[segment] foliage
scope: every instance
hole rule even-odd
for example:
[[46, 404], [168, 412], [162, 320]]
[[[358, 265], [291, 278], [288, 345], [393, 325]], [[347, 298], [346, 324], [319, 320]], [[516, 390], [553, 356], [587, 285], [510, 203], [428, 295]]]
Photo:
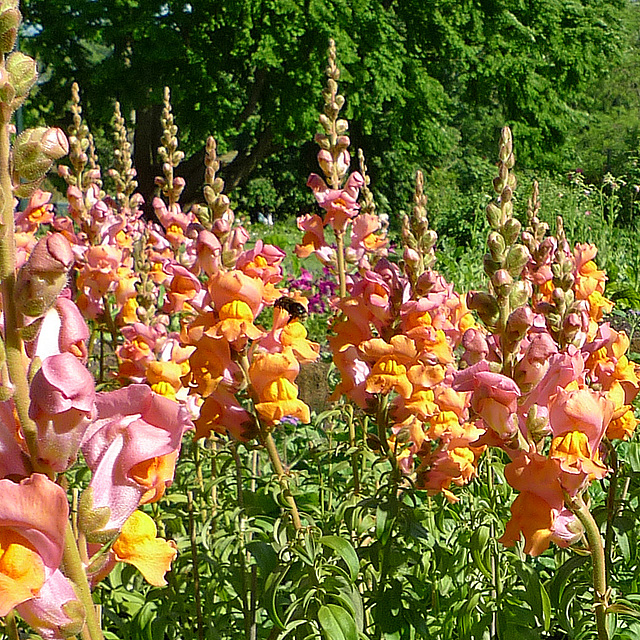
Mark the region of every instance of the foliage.
[[[188, 187], [179, 172], [183, 156], [168, 87], [162, 93], [155, 221], [144, 220], [126, 121], [116, 107], [112, 168], [105, 183], [76, 83], [71, 88], [69, 139], [59, 129], [36, 128], [13, 137], [10, 119], [35, 81], [34, 61], [11, 50], [20, 16], [9, 0], [0, 6], [1, 75], [6, 79], [0, 94], [0, 268], [3, 317], [1, 380], [0, 602], [6, 635], [16, 640], [30, 628], [46, 638], [115, 639], [391, 639], [632, 638], [638, 633], [638, 528], [640, 452], [632, 403], [640, 387], [640, 368], [628, 359], [637, 355], [639, 315], [614, 306], [605, 293], [633, 308], [640, 270], [632, 235], [620, 227], [624, 179], [608, 174], [595, 186], [578, 172], [540, 184], [529, 174], [516, 181], [511, 129], [501, 129], [497, 172], [474, 154], [416, 177], [412, 196], [389, 218], [374, 198], [372, 172], [360, 153], [354, 170], [335, 41], [330, 41], [316, 158], [321, 171], [306, 181], [317, 203], [292, 225], [263, 216], [297, 197], [281, 191], [293, 168], [251, 179], [235, 214], [220, 173], [224, 159], [212, 137], [205, 142], [202, 204], [182, 208]], [[357, 135], [372, 136], [379, 125], [402, 143], [381, 148], [377, 166], [408, 172], [394, 154], [437, 140], [427, 128], [408, 135], [421, 121], [386, 120], [395, 89], [380, 78], [417, 83], [412, 64], [429, 59], [442, 74], [467, 74], [477, 93], [490, 85], [481, 69], [498, 69], [491, 98], [505, 106], [485, 104], [483, 135], [491, 136], [486, 122], [522, 108], [512, 87], [522, 69], [508, 66], [528, 38], [543, 40], [558, 69], [563, 97], [579, 103], [579, 85], [590, 77], [589, 63], [575, 77], [559, 60], [578, 58], [558, 25], [582, 39], [586, 62], [601, 47], [607, 24], [591, 22], [590, 4], [543, 4], [534, 25], [532, 7], [467, 4], [464, 17], [450, 5], [388, 7], [371, 2], [357, 7], [311, 3], [305, 8], [328, 28], [347, 14], [370, 47], [361, 62], [347, 54], [347, 79], [378, 93], [367, 101], [358, 91], [348, 107], [358, 114]], [[207, 6], [119, 3], [141, 19], [152, 17], [160, 35], [174, 19], [204, 39], [203, 14], [240, 25], [231, 57], [239, 64], [241, 48], [271, 86], [279, 120], [289, 106], [271, 74], [282, 58], [287, 43], [264, 29], [254, 52], [258, 19], [304, 38], [297, 21], [285, 22], [300, 6], [274, 3]], [[576, 106], [549, 100], [555, 131], [541, 114], [523, 111], [518, 121], [528, 143], [565, 130], [562, 117]], [[403, 10], [436, 35], [457, 33], [446, 65], [403, 28]], [[52, 163], [69, 151], [57, 174], [66, 184], [66, 207], [56, 207], [39, 187]], [[258, 141], [265, 114], [249, 98], [246, 125]], [[445, 106], [451, 117], [469, 98], [458, 81]], [[541, 61], [530, 72], [546, 98], [552, 89]], [[398, 107], [418, 114], [421, 101], [407, 91]], [[466, 187], [480, 179], [493, 187], [493, 198]], [[272, 139], [283, 145], [297, 126], [293, 120]], [[394, 46], [407, 57], [401, 63], [389, 53], [398, 32], [407, 37]], [[436, 78], [422, 96], [428, 101], [444, 89]], [[101, 74], [108, 58], [88, 40]], [[101, 29], [113, 26], [93, 2], [94, 17]], [[134, 72], [135, 46], [129, 41], [123, 49]], [[14, 210], [13, 195], [29, 198], [23, 211]], [[517, 26], [513, 39], [505, 36], [505, 25]], [[257, 208], [264, 220], [250, 224]]]
[[[354, 114], [352, 132], [355, 147], [364, 147], [383, 210], [391, 214], [410, 199], [409, 179], [420, 165], [462, 165], [470, 158], [486, 158], [494, 147], [498, 130], [504, 122], [510, 122], [520, 142], [520, 160], [532, 166], [557, 166], [569, 159], [570, 149], [562, 144], [593, 111], [607, 113], [591, 100], [594, 84], [615, 64], [624, 45], [620, 10], [629, 5], [622, 0], [605, 2], [548, 0], [533, 3], [467, 2], [396, 3], [368, 0], [356, 3], [328, 0], [213, 3], [151, 0], [140, 2], [31, 0], [23, 4], [27, 25], [21, 45], [38, 57], [47, 72], [30, 109], [59, 119], [73, 80], [79, 82], [96, 131], [104, 129], [111, 118], [111, 101], [119, 99], [124, 112], [137, 111], [137, 164], [143, 194], [150, 195], [155, 174], [147, 165], [149, 156], [154, 154], [160, 132], [150, 124], [157, 121], [163, 86], [172, 86], [174, 107], [186, 151], [194, 153], [210, 133], [215, 135], [222, 151], [230, 153], [225, 173], [230, 188], [256, 175], [274, 183], [285, 202], [269, 201], [284, 216], [295, 212], [302, 200], [299, 187], [287, 169], [313, 171], [313, 152], [303, 145], [315, 127], [315, 96], [320, 85], [320, 60], [329, 35], [339, 44], [344, 79], [349, 85], [348, 117]], [[195, 196], [201, 155], [188, 168]], [[295, 204], [286, 201], [291, 190], [296, 193]], [[465, 189], [464, 167], [460, 168], [460, 184]], [[624, 23], [634, 20], [630, 8]]]

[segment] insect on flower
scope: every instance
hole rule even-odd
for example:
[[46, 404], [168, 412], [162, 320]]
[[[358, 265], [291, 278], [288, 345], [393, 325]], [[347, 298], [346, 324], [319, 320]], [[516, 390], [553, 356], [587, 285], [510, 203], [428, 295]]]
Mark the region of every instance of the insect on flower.
[[307, 316], [307, 311], [303, 304], [287, 296], [283, 296], [274, 302], [274, 307], [281, 308], [289, 313], [290, 317], [288, 322], [291, 322], [295, 320], [305, 320]]

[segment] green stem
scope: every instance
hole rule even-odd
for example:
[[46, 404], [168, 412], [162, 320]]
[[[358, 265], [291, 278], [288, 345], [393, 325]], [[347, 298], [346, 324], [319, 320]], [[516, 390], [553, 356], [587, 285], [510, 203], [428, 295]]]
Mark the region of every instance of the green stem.
[[200, 581], [197, 542], [197, 535], [195, 525], [193, 501], [193, 491], [187, 490], [188, 517], [190, 538], [190, 547], [192, 558], [193, 570], [193, 584], [195, 600], [196, 616], [197, 630], [198, 640], [204, 640], [204, 632], [201, 597], [200, 592]]
[[288, 482], [274, 441], [271, 433], [262, 433], [260, 437], [261, 442], [266, 448], [272, 465], [275, 471], [290, 509], [293, 522], [296, 531], [302, 530], [302, 525], [298, 509], [294, 498], [290, 490]]
[[607, 578], [605, 557], [601, 534], [599, 528], [587, 506], [581, 496], [573, 497], [565, 496], [565, 500], [568, 506], [584, 527], [591, 554], [593, 569], [594, 600], [598, 640], [610, 640], [606, 626], [606, 609], [608, 605]]
[[607, 496], [607, 518], [605, 534], [604, 552], [607, 574], [611, 573], [611, 548], [613, 543], [614, 531], [614, 521], [618, 514], [619, 508], [619, 504], [616, 498], [617, 491], [619, 467], [617, 455], [614, 447], [605, 438], [604, 442], [608, 450], [609, 458], [609, 462], [612, 469]]
[[[491, 625], [492, 629], [491, 636], [496, 636], [497, 628], [497, 611], [500, 605], [500, 601], [502, 592], [502, 585], [496, 548], [492, 543], [491, 548], [491, 566], [492, 588], [492, 596], [496, 606], [492, 613], [492, 618]], [[492, 453], [491, 448], [488, 447], [485, 458], [487, 473], [487, 484], [489, 496], [489, 501], [492, 512], [495, 514], [496, 506], [494, 480], [493, 476]], [[492, 541], [496, 539], [496, 535], [494, 517], [489, 521], [490, 537]]]
[[344, 231], [335, 231], [337, 248], [337, 256], [338, 276], [339, 282], [340, 298], [343, 299], [346, 297], [346, 271], [345, 266], [344, 243]]
[[346, 409], [348, 419], [349, 437], [349, 445], [352, 450], [351, 461], [353, 480], [354, 494], [357, 495], [360, 493], [359, 461], [359, 454], [356, 436], [356, 432], [352, 405], [346, 405], [345, 409]]
[[20, 640], [20, 637], [15, 616], [15, 612], [16, 611], [12, 610], [5, 616], [4, 621], [4, 630], [9, 640]]
[[15, 266], [15, 254], [13, 194], [9, 163], [10, 151], [9, 122], [1, 122], [0, 128], [0, 274], [4, 320], [4, 337], [8, 372], [14, 388], [13, 397], [18, 417], [26, 443], [33, 461], [37, 461], [37, 429], [35, 424], [29, 417], [28, 413], [30, 400], [29, 395], [29, 385], [25, 366], [22, 341], [19, 331], [18, 312], [16, 308], [14, 294], [16, 281]]
[[63, 567], [65, 575], [73, 582], [76, 588], [76, 592], [85, 609], [86, 618], [85, 627], [83, 631], [83, 637], [87, 637], [90, 640], [104, 640], [99, 619], [91, 595], [89, 584], [87, 578], [70, 522], [68, 522], [67, 527], [63, 557]]

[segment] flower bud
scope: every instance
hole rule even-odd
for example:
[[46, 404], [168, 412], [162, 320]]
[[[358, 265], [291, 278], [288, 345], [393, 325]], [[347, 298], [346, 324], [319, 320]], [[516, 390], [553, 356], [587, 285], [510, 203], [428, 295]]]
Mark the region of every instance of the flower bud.
[[8, 53], [13, 49], [17, 35], [17, 31], [22, 17], [20, 12], [17, 8], [17, 3], [16, 6], [4, 9], [0, 14], [0, 52], [4, 53]]
[[[107, 506], [94, 508], [93, 503], [93, 487], [87, 487], [80, 496], [78, 508], [78, 522], [79, 528], [85, 535], [90, 542], [96, 542], [93, 536], [94, 532], [102, 532], [108, 523], [111, 516], [111, 509]], [[116, 530], [107, 531], [107, 538], [113, 538], [118, 532], [117, 528]]]
[[527, 430], [535, 444], [539, 443], [546, 437], [552, 433], [548, 418], [545, 411], [541, 411], [539, 405], [533, 404], [529, 410], [527, 417], [526, 424]]
[[413, 269], [417, 268], [420, 262], [420, 255], [416, 250], [409, 247], [405, 246], [404, 250], [403, 255], [404, 262], [408, 265]]
[[467, 364], [472, 365], [486, 358], [489, 352], [489, 346], [484, 334], [476, 328], [470, 328], [465, 331], [462, 340], [462, 345], [465, 350], [463, 358]]
[[492, 259], [497, 262], [501, 261], [506, 247], [504, 238], [499, 232], [495, 231], [490, 231], [488, 238], [488, 245], [491, 255]]
[[67, 138], [60, 129], [39, 127], [34, 129], [28, 129], [18, 136], [15, 142], [13, 152], [14, 170], [19, 177], [29, 182], [41, 179], [51, 166], [53, 161], [68, 153], [69, 147]]
[[336, 131], [338, 135], [341, 135], [345, 133], [348, 129], [348, 121], [345, 119], [339, 119], [336, 123]]
[[504, 269], [500, 269], [495, 272], [491, 278], [491, 281], [498, 295], [503, 296], [507, 296], [511, 290], [513, 283], [513, 279], [509, 272]]
[[532, 309], [528, 306], [522, 306], [514, 310], [510, 315], [507, 321], [507, 331], [515, 337], [518, 338], [522, 338], [533, 324], [534, 316]]
[[492, 259], [491, 254], [485, 254], [483, 257], [483, 262], [484, 270], [487, 276], [492, 277], [495, 272], [499, 270], [502, 266], [502, 262]]
[[519, 277], [523, 269], [531, 258], [531, 255], [526, 247], [521, 244], [515, 244], [510, 248], [505, 261], [505, 266], [507, 270], [513, 277]]
[[11, 83], [15, 90], [15, 96], [18, 98], [25, 98], [36, 81], [38, 76], [36, 63], [34, 59], [20, 52], [13, 52], [7, 59], [6, 64], [6, 68], [9, 74]]
[[503, 226], [502, 232], [504, 236], [507, 245], [512, 245], [517, 239], [520, 233], [521, 229], [521, 223], [515, 218], [508, 218]]
[[470, 292], [467, 296], [467, 304], [470, 310], [475, 310], [483, 322], [489, 326], [495, 325], [499, 317], [499, 306], [495, 297], [484, 292]]
[[486, 211], [487, 219], [491, 228], [496, 230], [501, 227], [502, 216], [502, 212], [500, 208], [496, 204], [492, 202], [487, 206]]
[[325, 175], [329, 175], [331, 173], [333, 164], [333, 158], [331, 152], [322, 148], [317, 155], [317, 159], [318, 163]]
[[15, 301], [19, 311], [25, 315], [32, 317], [42, 316], [55, 302], [62, 289], [66, 285], [68, 273], [74, 261], [74, 256], [68, 241], [62, 234], [57, 233], [42, 238], [37, 244], [27, 262], [23, 265], [18, 274], [15, 292]]
[[520, 307], [528, 303], [528, 302], [532, 296], [533, 292], [531, 283], [527, 280], [520, 280], [515, 282], [509, 295], [509, 300], [511, 308], [515, 308]]

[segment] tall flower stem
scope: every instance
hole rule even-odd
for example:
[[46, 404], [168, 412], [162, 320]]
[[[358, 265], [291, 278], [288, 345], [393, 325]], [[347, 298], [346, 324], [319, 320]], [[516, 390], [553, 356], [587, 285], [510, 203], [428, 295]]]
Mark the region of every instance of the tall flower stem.
[[20, 423], [32, 459], [36, 460], [36, 443], [37, 433], [35, 424], [29, 417], [29, 386], [24, 361], [22, 342], [19, 332], [18, 315], [14, 299], [14, 295], [16, 280], [13, 199], [13, 192], [9, 165], [10, 151], [9, 122], [4, 118], [0, 122], [0, 273], [4, 319], [4, 337], [8, 371], [13, 387], [13, 398]]
[[15, 612], [12, 610], [5, 616], [4, 621], [4, 630], [9, 640], [19, 640], [20, 637], [15, 616]]
[[63, 557], [64, 574], [75, 584], [76, 592], [85, 609], [86, 617], [85, 629], [88, 633], [83, 632], [83, 636], [91, 640], [104, 640], [98, 615], [92, 599], [90, 589], [71, 524], [69, 521], [67, 527]]
[[604, 548], [599, 528], [587, 506], [581, 496], [573, 498], [566, 495], [565, 499], [568, 506], [584, 527], [591, 554], [593, 571], [594, 600], [598, 640], [610, 640], [606, 626], [606, 610], [608, 603], [608, 597], [606, 567]]
[[276, 473], [290, 510], [294, 526], [297, 532], [302, 529], [302, 525], [298, 509], [294, 498], [290, 490], [287, 478], [285, 474], [279, 454], [271, 433], [266, 433], [262, 432], [260, 436], [260, 440], [267, 450], [271, 463]]
[[197, 635], [199, 640], [204, 640], [204, 630], [200, 589], [200, 580], [197, 545], [197, 533], [195, 525], [193, 491], [187, 490], [188, 518], [190, 538], [190, 548], [192, 557], [194, 590], [197, 628]]
[[338, 274], [340, 297], [343, 300], [346, 296], [346, 277], [345, 260], [344, 237], [344, 231], [335, 231], [336, 238], [337, 252], [337, 260]]
[[346, 405], [345, 409], [347, 416], [349, 431], [349, 447], [354, 450], [351, 455], [351, 461], [354, 489], [354, 494], [358, 495], [360, 491], [359, 455], [358, 446], [356, 438], [356, 430], [354, 418], [353, 405]]

